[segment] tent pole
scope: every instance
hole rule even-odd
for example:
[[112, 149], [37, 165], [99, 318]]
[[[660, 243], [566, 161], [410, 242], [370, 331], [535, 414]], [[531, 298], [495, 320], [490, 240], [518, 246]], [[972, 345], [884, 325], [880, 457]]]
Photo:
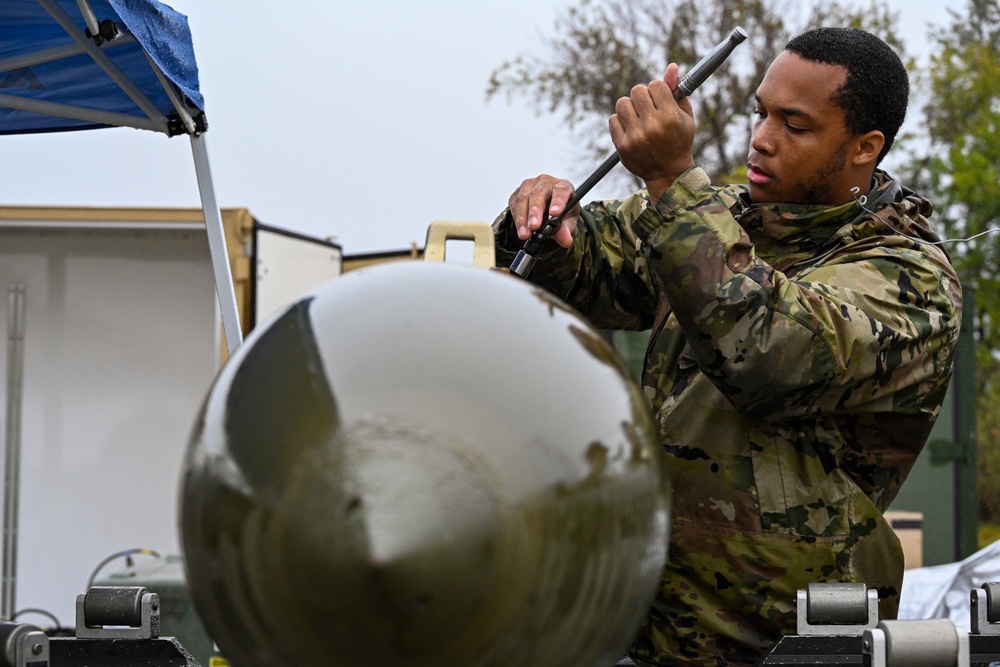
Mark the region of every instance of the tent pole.
[[197, 133], [190, 135], [193, 154], [214, 271], [218, 298], [221, 311], [228, 351], [230, 356], [242, 342], [242, 338], [234, 287], [229, 262], [220, 210], [216, 201], [208, 157], [207, 148], [203, 134]]
[[92, 35], [98, 35], [100, 30], [99, 22], [94, 12], [86, 0], [77, 0], [77, 3], [86, 24]]
[[4, 444], [5, 462], [4, 469], [3, 556], [2, 595], [0, 602], [0, 616], [5, 620], [11, 620], [16, 610], [17, 558], [19, 532], [18, 527], [20, 488], [21, 416], [22, 410], [25, 325], [25, 286], [21, 282], [9, 285], [8, 296], [7, 413], [6, 439]]

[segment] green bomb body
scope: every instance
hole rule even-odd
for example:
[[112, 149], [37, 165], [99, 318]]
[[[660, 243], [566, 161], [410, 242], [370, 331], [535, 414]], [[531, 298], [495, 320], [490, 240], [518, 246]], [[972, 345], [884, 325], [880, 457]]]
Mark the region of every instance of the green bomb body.
[[253, 331], [217, 376], [197, 419], [187, 453], [180, 497], [182, 543], [192, 599], [224, 656], [241, 667], [327, 665], [335, 667], [492, 667], [609, 665], [627, 648], [656, 592], [669, 541], [669, 485], [651, 413], [624, 364], [605, 339], [571, 308], [521, 279], [497, 271], [447, 263], [414, 261], [386, 264], [353, 272], [320, 286]]

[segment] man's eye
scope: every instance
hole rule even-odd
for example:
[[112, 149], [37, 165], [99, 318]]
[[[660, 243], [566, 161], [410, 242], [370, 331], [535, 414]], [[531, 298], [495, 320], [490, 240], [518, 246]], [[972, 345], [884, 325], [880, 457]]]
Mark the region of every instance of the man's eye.
[[786, 123], [786, 127], [790, 133], [799, 134], [805, 132], [806, 130], [805, 128], [797, 127]]

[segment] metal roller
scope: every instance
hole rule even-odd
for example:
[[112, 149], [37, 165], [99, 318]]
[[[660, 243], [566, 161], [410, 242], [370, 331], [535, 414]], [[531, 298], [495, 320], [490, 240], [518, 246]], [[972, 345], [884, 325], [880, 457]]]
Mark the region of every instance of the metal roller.
[[964, 636], [964, 642], [954, 624], [949, 619], [930, 619], [932, 620], [881, 621], [875, 630], [866, 632], [864, 640], [866, 653], [872, 656], [871, 665], [875, 667], [950, 667], [968, 664], [968, 634]]
[[865, 583], [838, 583], [834, 584], [809, 584], [807, 588], [807, 616], [810, 624], [865, 624], [868, 619], [868, 591]]
[[77, 596], [76, 637], [81, 638], [106, 639], [146, 639], [159, 637], [160, 627], [159, 596], [155, 593], [149, 593], [145, 587], [108, 586], [108, 587], [91, 587], [86, 594]]
[[990, 582], [982, 584], [982, 588], [986, 593], [987, 620], [991, 623], [995, 623], [1000, 622], [1000, 582]]
[[128, 626], [135, 627], [141, 625], [141, 608], [142, 596], [147, 593], [147, 589], [143, 587], [93, 587], [89, 589], [84, 598], [84, 609], [87, 626]]

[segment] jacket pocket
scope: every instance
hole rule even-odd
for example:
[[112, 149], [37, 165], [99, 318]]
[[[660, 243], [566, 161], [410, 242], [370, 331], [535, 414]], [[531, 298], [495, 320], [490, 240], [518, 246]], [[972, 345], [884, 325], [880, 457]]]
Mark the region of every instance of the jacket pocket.
[[749, 441], [755, 489], [763, 532], [810, 538], [842, 536], [850, 533], [849, 515], [852, 495], [861, 492], [849, 477], [830, 463], [831, 458], [823, 455], [829, 446], [836, 446], [836, 433], [825, 434], [821, 430], [808, 427], [798, 431], [796, 423], [770, 424], [757, 422], [749, 424]]

